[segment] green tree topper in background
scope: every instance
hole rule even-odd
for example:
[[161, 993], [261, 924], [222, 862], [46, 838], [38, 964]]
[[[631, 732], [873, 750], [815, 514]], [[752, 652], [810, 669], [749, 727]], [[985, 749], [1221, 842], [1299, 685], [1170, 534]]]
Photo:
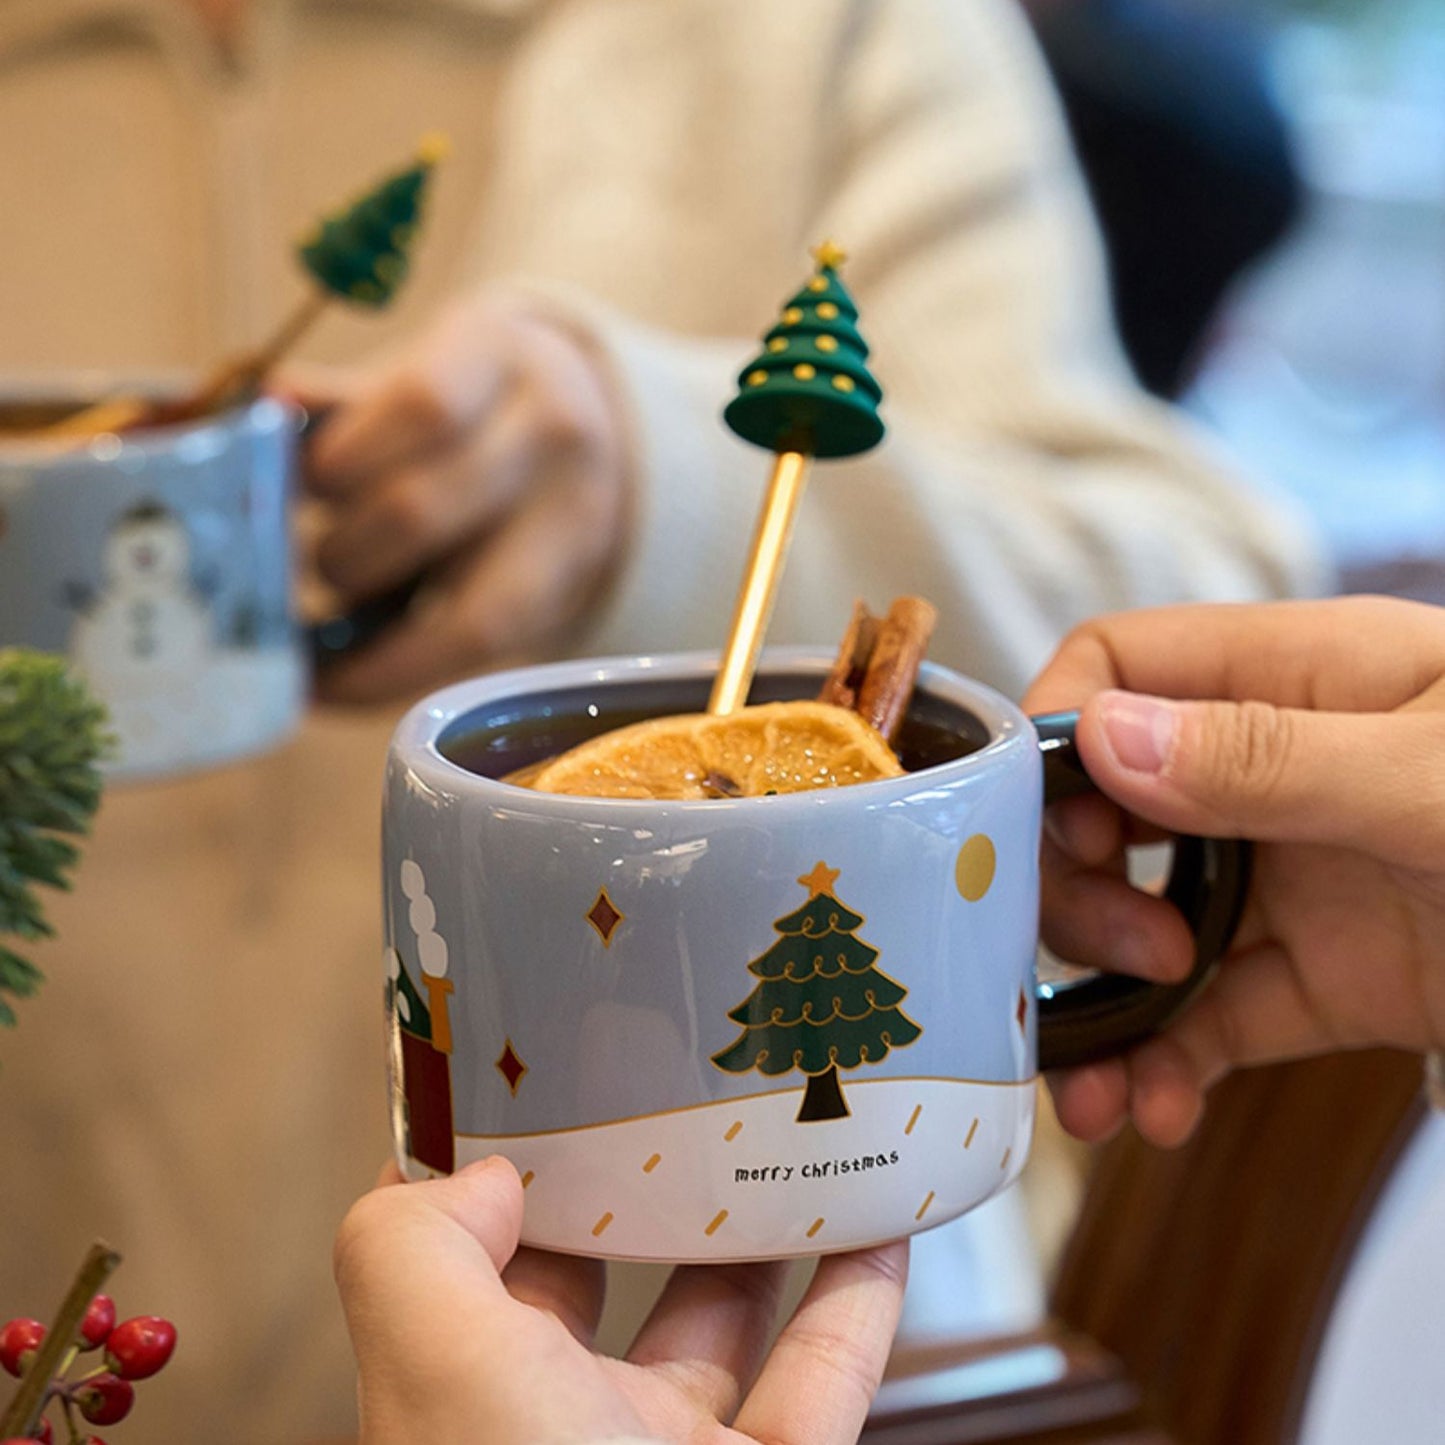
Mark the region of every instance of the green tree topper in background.
[[891, 1049], [914, 1043], [923, 1030], [900, 1009], [907, 990], [874, 966], [879, 951], [855, 936], [865, 919], [844, 906], [832, 892], [839, 872], [820, 862], [797, 881], [809, 890], [809, 901], [773, 924], [780, 939], [747, 966], [760, 981], [748, 998], [727, 1015], [744, 1029], [732, 1046], [712, 1056], [712, 1062], [725, 1071], [742, 1074], [754, 1068], [770, 1077], [798, 1070], [809, 1077], [796, 1121], [814, 1122], [845, 1117], [849, 1114], [837, 1072], [881, 1061]]
[[417, 230], [432, 169], [446, 155], [446, 143], [441, 137], [429, 137], [422, 143], [414, 163], [375, 186], [345, 208], [322, 220], [297, 249], [301, 262], [325, 293], [377, 308], [387, 305], [408, 273], [410, 246]]
[[97, 764], [111, 746], [104, 710], [59, 658], [19, 649], [0, 649], [0, 1024], [13, 1025], [16, 1017], [6, 998], [33, 995], [43, 976], [38, 969], [7, 945], [8, 937], [32, 941], [52, 935], [36, 890], [41, 884], [67, 890], [79, 850], [68, 838], [86, 834], [100, 799], [101, 779]]

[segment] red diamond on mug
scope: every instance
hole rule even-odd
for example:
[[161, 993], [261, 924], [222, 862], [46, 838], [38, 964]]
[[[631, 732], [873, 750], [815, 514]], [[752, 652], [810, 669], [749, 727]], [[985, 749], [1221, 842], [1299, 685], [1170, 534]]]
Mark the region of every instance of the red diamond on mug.
[[605, 947], [610, 946], [612, 935], [626, 916], [615, 906], [603, 886], [585, 918], [598, 933]]
[[1026, 996], [1021, 988], [1019, 993], [1015, 1017], [1022, 1032], [1026, 1032], [1027, 1006]]
[[494, 1065], [506, 1081], [513, 1096], [515, 1097], [522, 1078], [529, 1071], [527, 1066], [516, 1052], [510, 1038], [507, 1038], [504, 1049]]

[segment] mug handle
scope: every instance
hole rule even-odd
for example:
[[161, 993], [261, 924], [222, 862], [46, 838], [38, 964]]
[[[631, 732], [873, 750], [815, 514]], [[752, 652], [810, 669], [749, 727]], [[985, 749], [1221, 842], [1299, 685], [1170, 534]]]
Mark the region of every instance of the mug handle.
[[367, 646], [406, 614], [422, 584], [422, 577], [407, 580], [382, 593], [357, 603], [351, 610], [319, 621], [308, 629], [307, 641], [313, 668], [321, 670], [343, 656]]
[[[1175, 984], [1156, 984], [1124, 975], [1102, 974], [1061, 986], [1038, 984], [1038, 1061], [1041, 1072], [1067, 1068], [1121, 1053], [1161, 1030], [1205, 984], [1230, 945], [1243, 911], [1251, 880], [1252, 848], [1246, 840], [1207, 839], [1183, 834], [1175, 839], [1173, 865], [1164, 896], [1182, 912], [1196, 940], [1195, 962], [1187, 979]], [[1076, 744], [1077, 711], [1033, 717], [1044, 765], [1044, 805], [1098, 790], [1085, 771]]]
[[[407, 612], [422, 584], [423, 578], [417, 575], [375, 596], [362, 600], [347, 612], [320, 620], [306, 629], [306, 643], [314, 670], [321, 670], [341, 657], [368, 645]], [[333, 408], [325, 406], [305, 410], [299, 429], [299, 439], [303, 445], [329, 421]]]

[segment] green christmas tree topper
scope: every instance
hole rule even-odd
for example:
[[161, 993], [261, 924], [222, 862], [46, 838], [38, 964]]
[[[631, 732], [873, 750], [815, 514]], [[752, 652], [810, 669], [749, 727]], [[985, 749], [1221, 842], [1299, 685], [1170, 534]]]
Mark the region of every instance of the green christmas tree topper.
[[821, 458], [849, 456], [871, 449], [883, 438], [885, 428], [877, 412], [883, 392], [865, 364], [870, 351], [857, 327], [858, 309], [836, 273], [846, 253], [827, 240], [813, 251], [818, 266], [811, 280], [786, 303], [775, 326], [764, 336], [765, 350], [739, 374], [739, 393], [724, 411], [724, 420], [735, 433], [759, 446], [778, 453], [794, 452]]
[[813, 251], [817, 266], [814, 276], [784, 307], [777, 325], [765, 336], [765, 349], [739, 376], [740, 392], [724, 410], [724, 421], [738, 436], [776, 454], [719, 671], [709, 699], [708, 712], [723, 715], [744, 706], [772, 608], [811, 459], [847, 457], [868, 450], [881, 440], [885, 430], [877, 411], [883, 393], [865, 364], [869, 352], [856, 325], [858, 311], [836, 273], [846, 254], [832, 241], [825, 241]]
[[800, 1071], [809, 1078], [796, 1121], [813, 1122], [844, 1117], [849, 1113], [837, 1073], [881, 1061], [891, 1049], [914, 1043], [923, 1030], [900, 1009], [907, 990], [874, 966], [879, 951], [855, 936], [865, 919], [844, 906], [832, 892], [839, 872], [821, 863], [797, 881], [809, 890], [808, 902], [773, 924], [780, 939], [747, 966], [760, 981], [748, 998], [727, 1015], [744, 1030], [734, 1044], [712, 1056], [712, 1062], [725, 1071], [741, 1074], [755, 1068], [768, 1077]]
[[417, 230], [432, 169], [446, 155], [446, 142], [438, 136], [424, 140], [413, 164], [383, 181], [345, 208], [325, 219], [297, 249], [301, 262], [324, 291], [353, 302], [377, 308], [387, 305], [408, 273], [410, 247]]

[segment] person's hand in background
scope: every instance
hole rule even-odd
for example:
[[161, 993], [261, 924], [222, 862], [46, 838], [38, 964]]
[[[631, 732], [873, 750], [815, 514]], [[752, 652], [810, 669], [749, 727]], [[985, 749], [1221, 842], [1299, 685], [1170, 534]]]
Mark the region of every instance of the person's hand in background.
[[488, 665], [531, 657], [555, 645], [597, 599], [621, 553], [627, 528], [625, 449], [618, 403], [597, 363], [571, 333], [518, 307], [481, 297], [455, 307], [397, 358], [379, 367], [329, 375], [297, 372], [281, 380], [281, 390], [327, 418], [307, 448], [307, 483], [327, 509], [313, 558], [321, 578], [347, 607], [419, 578], [422, 583], [411, 607], [367, 647], [330, 662], [318, 678], [318, 694], [327, 701], [366, 703], [408, 696]]
[[1082, 706], [1077, 740], [1086, 769], [1108, 798], [1074, 798], [1050, 810], [1044, 868], [1044, 933], [1051, 946], [1081, 963], [1135, 973], [1130, 947], [1153, 952], [1152, 977], [1182, 977], [1189, 962], [1189, 938], [1172, 906], [1128, 887], [1123, 877], [1123, 844], [1143, 824], [1178, 832], [1258, 840], [1250, 898], [1237, 936], [1215, 979], [1169, 1029], [1123, 1058], [1080, 1067], [1050, 1081], [1064, 1127], [1088, 1141], [1108, 1136], [1129, 1116], [1147, 1139], [1164, 1146], [1183, 1142], [1198, 1121], [1209, 1086], [1234, 1067], [1375, 1044], [1425, 1051], [1445, 1047], [1445, 610], [1382, 598], [1257, 606], [1185, 607], [1121, 614], [1087, 624], [1069, 636], [1031, 688], [1024, 703], [1034, 713]]
[[446, 1178], [415, 1184], [386, 1183], [353, 1206], [336, 1238], [335, 1271], [358, 1363], [362, 1445], [398, 1442], [580, 1442], [642, 1437], [670, 1441], [840, 1445], [857, 1440], [884, 1368], [898, 1317], [907, 1270], [907, 1242], [825, 1258], [791, 1320], [767, 1349], [788, 1267], [785, 1261], [747, 1265], [689, 1266], [677, 1268], [624, 1361], [594, 1354], [592, 1340], [602, 1306], [605, 1274], [602, 1262], [517, 1248], [523, 1209], [522, 1184], [510, 1163], [493, 1157]]

